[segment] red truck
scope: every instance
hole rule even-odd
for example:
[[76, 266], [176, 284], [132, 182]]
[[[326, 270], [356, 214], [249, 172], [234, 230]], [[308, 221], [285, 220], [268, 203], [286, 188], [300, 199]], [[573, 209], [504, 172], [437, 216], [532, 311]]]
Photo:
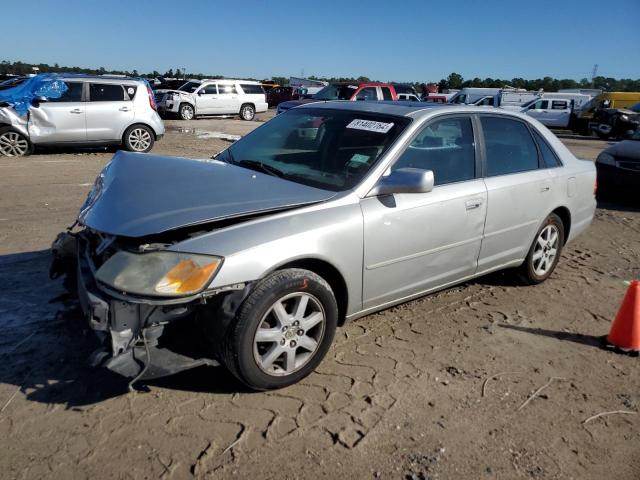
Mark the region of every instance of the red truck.
[[278, 113], [282, 112], [299, 105], [321, 101], [337, 100], [366, 101], [397, 100], [398, 98], [396, 91], [393, 85], [388, 83], [368, 82], [370, 83], [344, 82], [331, 83], [316, 93], [312, 98], [285, 102], [279, 104], [277, 108]]

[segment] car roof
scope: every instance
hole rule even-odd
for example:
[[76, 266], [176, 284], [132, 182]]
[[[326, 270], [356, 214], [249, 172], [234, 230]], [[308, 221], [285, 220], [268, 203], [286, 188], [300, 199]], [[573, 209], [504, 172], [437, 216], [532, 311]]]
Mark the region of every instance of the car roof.
[[142, 82], [144, 79], [124, 76], [93, 75], [79, 74], [66, 74], [62, 73], [64, 74], [59, 74], [59, 78], [63, 80], [78, 80], [103, 81], [107, 83], [120, 83], [125, 82], [129, 83], [136, 82]]
[[522, 118], [530, 121], [532, 118], [510, 110], [505, 110], [498, 108], [491, 108], [467, 105], [440, 103], [434, 103], [407, 101], [375, 101], [367, 102], [345, 101], [321, 101], [304, 104], [296, 107], [294, 109], [307, 108], [336, 109], [360, 112], [384, 114], [398, 116], [404, 116], [414, 118], [420, 118], [431, 115], [435, 113], [486, 113]]

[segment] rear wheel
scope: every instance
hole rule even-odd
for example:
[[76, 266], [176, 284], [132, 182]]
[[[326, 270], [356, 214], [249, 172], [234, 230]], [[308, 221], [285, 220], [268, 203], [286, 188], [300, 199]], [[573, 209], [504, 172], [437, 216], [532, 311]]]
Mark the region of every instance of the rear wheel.
[[243, 120], [250, 121], [254, 119], [255, 115], [255, 108], [253, 105], [249, 104], [243, 104], [240, 110], [240, 116]]
[[561, 219], [555, 214], [551, 214], [545, 220], [543, 224], [540, 228], [531, 247], [524, 263], [520, 268], [520, 274], [524, 281], [529, 284], [535, 284], [540, 283], [547, 279], [555, 269], [559, 260], [562, 248], [564, 244], [564, 227]]
[[124, 135], [124, 145], [127, 150], [135, 152], [144, 153], [149, 152], [152, 148], [154, 144], [154, 133], [150, 128], [144, 125], [133, 125], [127, 129]]
[[313, 371], [326, 355], [333, 339], [337, 323], [338, 312], [335, 297], [328, 283], [313, 272], [300, 269], [288, 269], [273, 273], [258, 284], [239, 309], [236, 318], [227, 331], [219, 353], [223, 362], [236, 377], [248, 386], [257, 390], [280, 388], [297, 382]]
[[193, 106], [190, 104], [185, 104], [187, 103], [180, 105], [179, 111], [179, 115], [181, 119], [186, 120], [190, 120], [194, 119], [195, 115], [195, 111]]
[[0, 128], [0, 156], [17, 157], [29, 155], [33, 150], [33, 146], [23, 134], [9, 127]]

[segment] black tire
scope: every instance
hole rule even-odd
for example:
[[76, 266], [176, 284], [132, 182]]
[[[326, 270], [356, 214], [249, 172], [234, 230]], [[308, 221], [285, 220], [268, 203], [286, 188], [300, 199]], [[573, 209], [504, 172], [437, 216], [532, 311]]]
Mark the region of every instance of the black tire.
[[155, 139], [155, 135], [152, 129], [146, 125], [138, 124], [137, 125], [133, 125], [126, 130], [123, 139], [123, 144], [126, 150], [141, 153], [148, 153], [153, 147]]
[[247, 121], [252, 121], [255, 117], [255, 107], [251, 104], [243, 104], [240, 109], [239, 115], [240, 114], [240, 119]]
[[[218, 357], [239, 380], [254, 390], [264, 390], [281, 388], [296, 383], [313, 371], [325, 356], [333, 340], [337, 324], [338, 312], [335, 297], [328, 283], [322, 278], [311, 271], [300, 269], [288, 269], [275, 272], [259, 282], [237, 311], [236, 316], [227, 330], [219, 347]], [[274, 361], [273, 374], [267, 373], [260, 365], [256, 355], [260, 357], [258, 344], [254, 343], [259, 326], [263, 328], [268, 321], [272, 307], [280, 300], [293, 295], [302, 295], [312, 298], [316, 307], [322, 305], [320, 313], [324, 313], [324, 323], [321, 336], [317, 337], [317, 348], [310, 354], [301, 346], [292, 345], [295, 359], [302, 348], [301, 355], [308, 355], [300, 367], [288, 374], [284, 372], [276, 373], [277, 366]], [[274, 342], [270, 349], [291, 351], [289, 337], [285, 338], [287, 334], [283, 333], [281, 343]], [[284, 357], [277, 357], [284, 363], [288, 358], [288, 353], [283, 352]], [[299, 333], [303, 324], [291, 328]], [[313, 330], [318, 326], [309, 328], [305, 335]]]
[[28, 156], [33, 152], [34, 147], [27, 137], [12, 127], [7, 126], [0, 128], [0, 156], [17, 157]]
[[195, 108], [190, 104], [186, 103], [184, 103], [180, 105], [179, 110], [179, 115], [180, 119], [185, 120], [192, 120], [196, 118], [195, 112]]
[[[518, 272], [524, 283], [529, 285], [538, 284], [546, 280], [552, 274], [556, 267], [560, 258], [565, 239], [564, 224], [558, 215], [551, 213], [545, 220], [535, 236], [527, 256], [524, 262], [520, 267]], [[538, 241], [548, 227], [557, 232], [557, 244], [555, 247], [555, 253], [552, 260], [549, 262], [542, 273], [541, 262], [543, 261], [539, 258], [535, 258], [542, 249], [544, 255], [554, 250], [552, 246], [547, 250], [539, 245]]]

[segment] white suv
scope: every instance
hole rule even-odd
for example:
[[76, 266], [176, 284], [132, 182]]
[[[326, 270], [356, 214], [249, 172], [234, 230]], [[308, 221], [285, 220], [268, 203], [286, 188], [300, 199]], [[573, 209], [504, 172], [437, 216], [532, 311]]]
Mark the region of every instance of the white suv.
[[268, 108], [263, 88], [259, 82], [251, 81], [224, 79], [226, 80], [189, 80], [177, 90], [156, 90], [155, 97], [159, 111], [164, 114], [171, 113], [178, 114], [181, 119], [190, 120], [200, 115], [239, 115], [244, 120], [253, 120], [256, 113], [265, 112]]

